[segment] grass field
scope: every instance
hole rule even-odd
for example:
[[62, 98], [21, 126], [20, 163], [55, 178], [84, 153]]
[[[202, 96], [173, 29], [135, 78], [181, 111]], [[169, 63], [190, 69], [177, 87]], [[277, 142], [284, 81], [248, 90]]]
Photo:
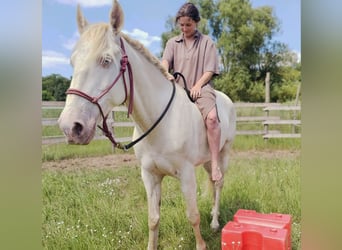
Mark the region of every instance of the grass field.
[[[141, 178], [139, 166], [123, 166], [119, 168], [111, 169], [105, 168], [95, 169], [81, 169], [64, 171], [60, 169], [52, 170], [43, 170], [42, 175], [43, 204], [42, 223], [42, 242], [44, 249], [146, 249], [148, 236], [147, 217], [147, 204], [145, 192]], [[301, 217], [300, 202], [300, 167], [299, 154], [291, 154], [299, 151], [299, 143], [294, 140], [286, 140], [282, 143], [276, 142], [272, 143], [260, 141], [247, 137], [238, 137], [234, 147], [229, 169], [226, 176], [220, 207], [220, 223], [222, 227], [230, 220], [239, 208], [251, 209], [264, 213], [278, 212], [292, 215], [292, 245], [294, 250], [300, 249], [300, 221]], [[172, 178], [164, 178], [163, 187], [159, 249], [195, 249], [193, 231], [186, 218], [183, 198], [178, 181]], [[196, 170], [198, 185], [198, 204], [201, 215], [201, 228], [203, 236], [207, 243], [208, 249], [220, 249], [221, 234], [210, 231], [211, 196], [207, 189], [207, 177], [202, 167]], [[82, 157], [89, 155], [98, 155], [99, 141], [87, 146], [73, 146], [71, 150], [64, 149], [65, 145], [56, 145], [43, 148], [43, 155], [52, 155], [52, 151], [67, 152], [75, 151], [68, 157], [51, 157], [56, 159]], [[110, 145], [103, 142], [102, 147], [108, 148], [107, 153], [110, 153]]]
[[[54, 162], [55, 168], [42, 168], [42, 197], [43, 201], [42, 216], [42, 244], [45, 249], [146, 249], [148, 237], [147, 201], [144, 187], [141, 178], [138, 164], [132, 166], [123, 162], [121, 167], [79, 168], [72, 168], [64, 169], [58, 165], [63, 160], [67, 162], [76, 159], [94, 157], [100, 159], [111, 154], [118, 155], [123, 153], [119, 150], [113, 151], [110, 142], [106, 140], [92, 141], [88, 146], [58, 144], [42, 146], [42, 164]], [[301, 239], [300, 168], [300, 139], [279, 139], [264, 141], [261, 136], [237, 136], [233, 146], [229, 170], [226, 174], [224, 187], [221, 198], [220, 211], [220, 222], [221, 228], [230, 220], [238, 209], [242, 208], [255, 210], [261, 213], [283, 213], [292, 215], [292, 250], [301, 250]], [[163, 180], [162, 188], [163, 192], [162, 198], [159, 243], [159, 249], [195, 249], [195, 241], [192, 229], [186, 218], [184, 200], [177, 180], [168, 177]], [[210, 228], [211, 194], [207, 187], [207, 176], [203, 168], [196, 168], [198, 187], [198, 205], [201, 215], [201, 231], [209, 250], [221, 250], [221, 232], [212, 232]], [[57, 127], [43, 129], [43, 135], [59, 134]], [[43, 117], [58, 117], [59, 111], [45, 111]], [[115, 134], [125, 136], [132, 131], [119, 131]], [[127, 154], [134, 154], [131, 149]], [[254, 115], [249, 111], [247, 115]]]

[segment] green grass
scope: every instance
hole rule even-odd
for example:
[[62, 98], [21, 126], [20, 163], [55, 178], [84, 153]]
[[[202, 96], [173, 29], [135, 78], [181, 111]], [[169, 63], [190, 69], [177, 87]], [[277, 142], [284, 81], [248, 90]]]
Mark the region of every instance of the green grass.
[[58, 126], [59, 125], [55, 125], [51, 126], [43, 126], [42, 129], [42, 136], [62, 136], [63, 134], [63, 132], [61, 130]]
[[[98, 141], [93, 141], [88, 145], [69, 145], [65, 143], [46, 145], [42, 145], [42, 161], [55, 161], [74, 158], [107, 155], [113, 153], [113, 149], [111, 144], [109, 140], [96, 140]], [[292, 151], [295, 150], [300, 150], [301, 146], [301, 139], [291, 139], [285, 138], [283, 139], [265, 140], [260, 136], [237, 136], [234, 141], [233, 146], [233, 150], [239, 151], [254, 150], [280, 150], [284, 149]], [[115, 149], [115, 153], [121, 153], [122, 151], [118, 149]], [[134, 152], [131, 148], [128, 152]]]
[[[146, 249], [148, 236], [147, 219], [147, 203], [144, 187], [141, 180], [139, 167], [124, 167], [117, 169], [60, 171], [44, 170], [42, 174], [43, 203], [42, 224], [43, 231], [42, 238], [44, 249]], [[264, 213], [278, 212], [292, 215], [292, 244], [294, 250], [300, 249], [300, 202], [299, 157], [285, 157], [269, 158], [260, 156], [250, 157], [237, 156], [232, 158], [230, 168], [226, 176], [220, 207], [220, 223], [222, 227], [233, 218], [234, 213], [240, 208], [251, 209]], [[163, 180], [159, 249], [194, 249], [195, 245], [192, 229], [186, 218], [184, 200], [177, 180], [168, 177]], [[209, 249], [220, 249], [220, 233], [211, 232], [210, 225], [211, 198], [207, 188], [207, 175], [201, 167], [196, 170], [198, 185], [198, 204], [201, 215], [201, 230]]]
[[60, 113], [61, 115], [62, 109], [58, 108], [59, 109], [55, 108], [57, 109], [49, 108], [51, 109], [42, 109], [42, 117], [45, 118], [54, 118], [59, 117]]
[[[97, 140], [92, 142], [88, 145], [69, 145], [65, 143], [54, 144], [48, 145], [42, 145], [42, 162], [49, 161], [56, 161], [66, 159], [79, 158], [97, 156], [102, 156], [110, 154], [114, 152], [121, 153], [118, 149], [113, 150], [112, 143], [108, 140]], [[134, 152], [131, 148], [128, 152]]]
[[295, 138], [291, 139], [287, 138], [281, 138], [265, 140], [260, 136], [253, 135], [251, 136], [247, 135], [245, 136], [236, 136], [235, 140], [234, 140], [232, 148], [235, 150], [239, 151], [254, 150], [287, 150], [291, 151], [296, 150], [300, 150], [301, 146], [301, 139], [299, 138]]
[[[142, 228], [139, 229], [132, 219], [137, 216], [144, 217], [143, 212], [138, 206], [144, 206], [144, 199], [137, 199], [140, 197], [144, 197], [143, 188], [138, 188], [137, 184], [132, 191], [130, 187], [133, 179], [139, 179], [139, 171], [132, 169], [128, 170], [123, 168], [116, 172], [108, 171], [89, 171], [74, 172], [66, 174], [59, 172], [44, 172], [43, 183], [44, 208], [43, 211], [43, 245], [45, 249], [109, 249], [120, 244], [133, 246], [144, 240], [144, 234], [139, 233]], [[136, 235], [132, 238], [129, 234], [130, 231]], [[129, 192], [123, 192], [123, 190], [129, 190]], [[133, 224], [135, 227], [133, 231]]]

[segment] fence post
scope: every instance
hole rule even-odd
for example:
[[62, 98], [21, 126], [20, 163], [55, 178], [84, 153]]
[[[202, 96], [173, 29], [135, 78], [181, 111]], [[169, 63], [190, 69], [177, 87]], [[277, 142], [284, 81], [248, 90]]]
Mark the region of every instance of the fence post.
[[[111, 122], [110, 127], [113, 137], [114, 139], [115, 137], [115, 131], [114, 127], [115, 117], [115, 112], [113, 109], [110, 113]], [[112, 153], [115, 153], [115, 145], [114, 147], [113, 143], [111, 143], [112, 147]]]
[[[299, 98], [301, 87], [301, 82], [299, 82], [299, 84], [297, 88], [295, 103], [295, 106], [299, 105], [298, 104]], [[297, 113], [295, 109], [293, 112], [293, 118], [294, 120], [297, 119]], [[293, 125], [292, 128], [292, 133], [295, 133], [296, 129], [295, 130], [295, 125]]]
[[269, 103], [270, 101], [270, 72], [268, 72], [266, 73], [265, 84], [265, 103]]
[[[268, 133], [268, 124], [264, 124], [264, 135], [267, 135]], [[265, 110], [267, 118], [268, 120], [269, 114], [269, 110], [267, 109]], [[264, 138], [264, 142], [266, 139], [267, 138]], [[267, 107], [266, 105], [265, 109]]]
[[[268, 72], [266, 73], [265, 84], [265, 103], [270, 103], [270, 72]], [[264, 127], [264, 133], [265, 135], [268, 134], [268, 124], [265, 124]], [[266, 112], [267, 118], [269, 115], [269, 110], [267, 110]]]

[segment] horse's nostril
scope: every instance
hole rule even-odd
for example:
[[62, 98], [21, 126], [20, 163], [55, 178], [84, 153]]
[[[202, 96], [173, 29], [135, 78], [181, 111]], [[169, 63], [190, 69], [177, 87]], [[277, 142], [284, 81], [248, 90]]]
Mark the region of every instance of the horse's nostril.
[[77, 136], [81, 136], [80, 135], [83, 129], [83, 125], [77, 122], [76, 123], [75, 121], [74, 126], [72, 130], [74, 135], [75, 133]]

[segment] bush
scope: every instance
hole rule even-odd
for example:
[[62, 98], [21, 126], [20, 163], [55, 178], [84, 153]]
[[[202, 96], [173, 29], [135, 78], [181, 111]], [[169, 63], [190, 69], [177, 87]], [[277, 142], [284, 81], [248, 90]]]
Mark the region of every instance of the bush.
[[264, 102], [265, 98], [265, 87], [263, 83], [261, 82], [257, 82], [252, 84], [251, 85], [247, 91], [249, 98], [248, 102]]
[[42, 100], [45, 101], [65, 101], [66, 97], [65, 91], [67, 90], [70, 84], [71, 80], [68, 79], [60, 75], [56, 74], [53, 74], [42, 78]]
[[271, 93], [271, 97], [272, 101], [279, 102], [284, 102], [288, 101], [293, 100], [296, 98], [297, 89], [298, 87], [298, 83], [288, 82], [284, 82], [283, 84], [279, 85], [275, 85], [272, 89]]
[[46, 90], [42, 90], [42, 100], [45, 101], [55, 101], [54, 97], [52, 96], [51, 92], [50, 92]]
[[250, 101], [249, 99], [250, 97], [247, 91], [246, 86], [250, 86], [250, 79], [248, 74], [247, 71], [242, 68], [237, 68], [239, 69], [232, 70], [228, 73], [222, 75], [215, 79], [215, 88], [223, 92], [227, 95], [234, 101]]

